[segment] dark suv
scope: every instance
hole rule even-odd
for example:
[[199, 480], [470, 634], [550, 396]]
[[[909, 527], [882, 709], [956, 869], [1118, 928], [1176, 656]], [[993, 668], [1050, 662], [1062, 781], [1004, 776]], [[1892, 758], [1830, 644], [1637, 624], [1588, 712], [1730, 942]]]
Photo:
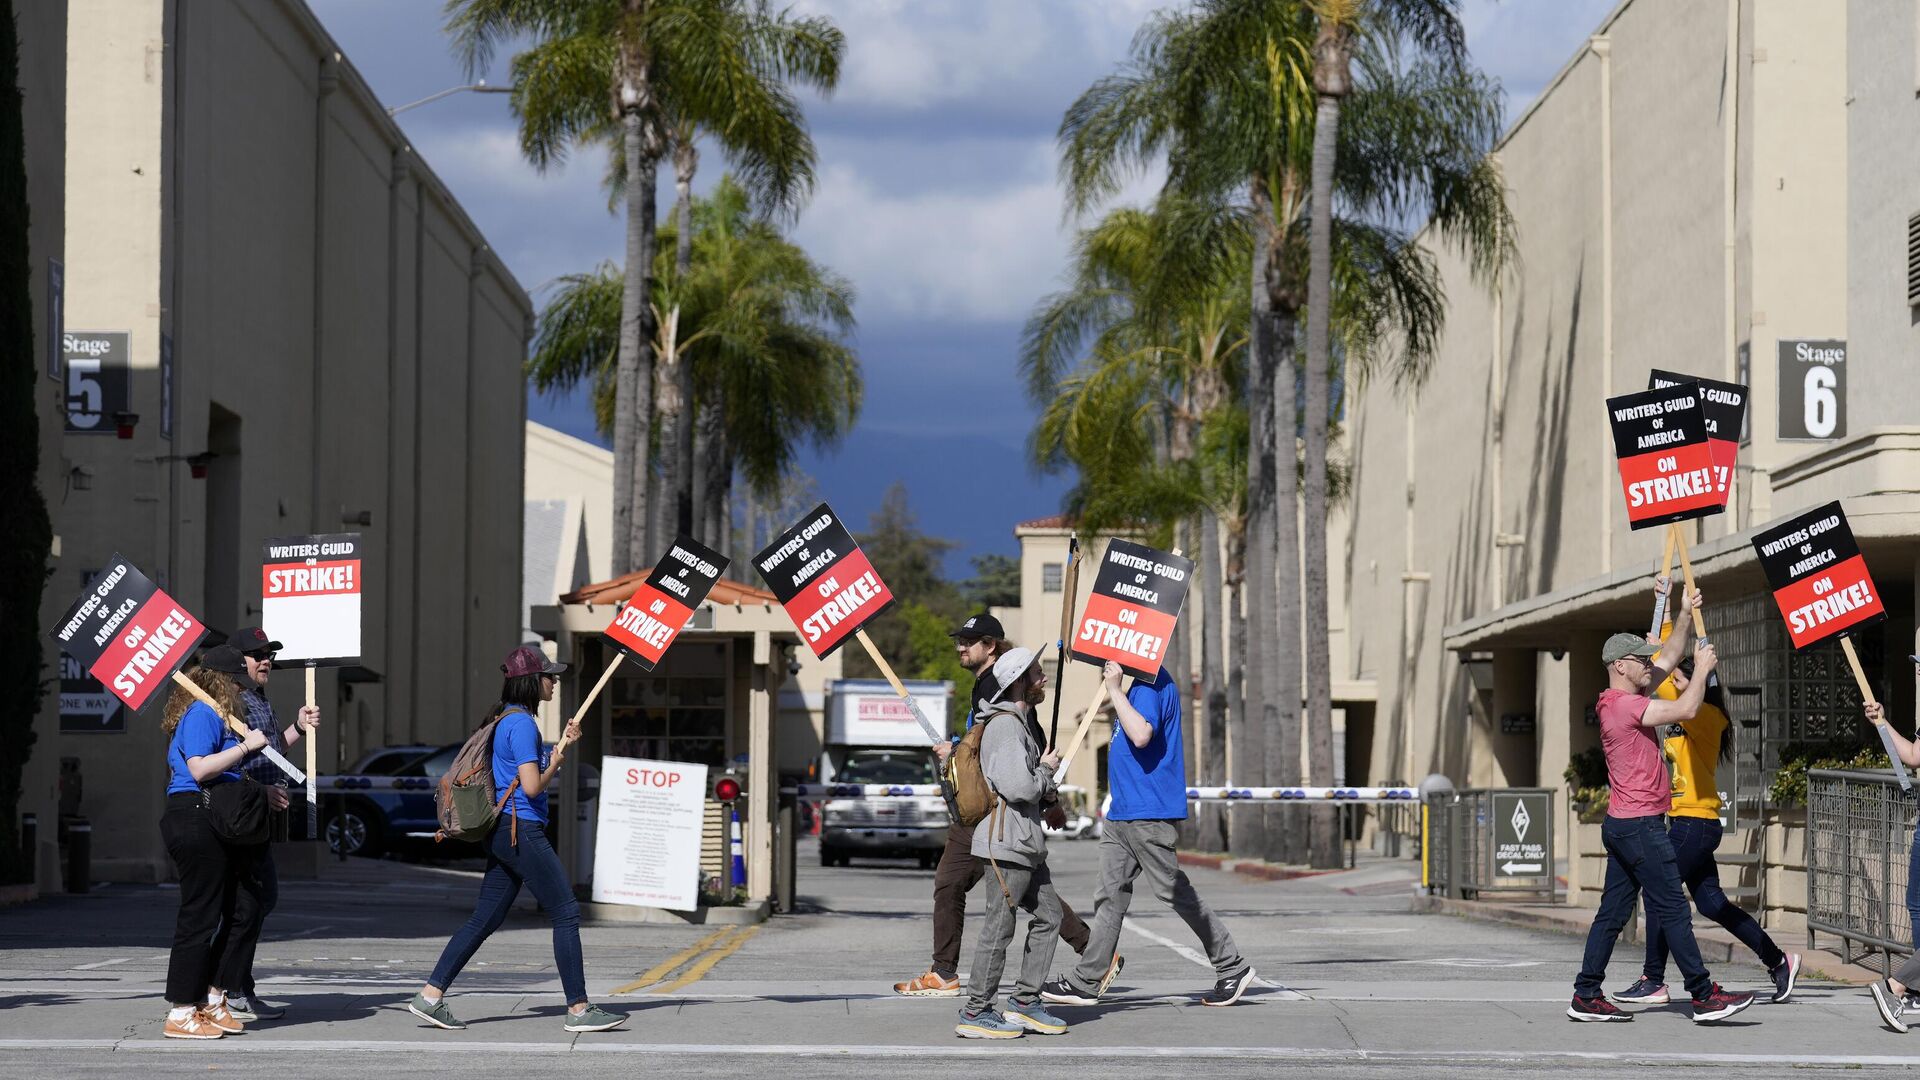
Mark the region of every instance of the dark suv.
[[[426, 781], [416, 790], [348, 790], [344, 794], [321, 792], [322, 817], [329, 849], [337, 853], [344, 841], [347, 854], [371, 856], [408, 847], [432, 846], [439, 824], [434, 800], [439, 781], [451, 766], [463, 743], [440, 746], [417, 745], [378, 748], [362, 756], [349, 775], [413, 777]], [[598, 772], [590, 765], [581, 766], [579, 797], [584, 804], [597, 796]], [[449, 856], [479, 855], [478, 846], [449, 841], [434, 849]]]

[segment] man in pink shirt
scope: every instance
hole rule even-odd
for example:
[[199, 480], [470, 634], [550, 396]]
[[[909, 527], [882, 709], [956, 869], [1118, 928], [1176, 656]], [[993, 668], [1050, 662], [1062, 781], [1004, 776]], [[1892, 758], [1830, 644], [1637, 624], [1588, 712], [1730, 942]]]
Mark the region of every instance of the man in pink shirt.
[[1605, 968], [1619, 934], [1633, 917], [1643, 890], [1650, 919], [1657, 919], [1692, 999], [1692, 1018], [1696, 1023], [1723, 1020], [1753, 1004], [1753, 995], [1728, 993], [1711, 980], [1692, 932], [1691, 914], [1668, 837], [1666, 815], [1671, 803], [1671, 779], [1657, 728], [1694, 718], [1717, 660], [1713, 647], [1703, 641], [1693, 653], [1695, 678], [1676, 701], [1659, 700], [1651, 696], [1680, 662], [1692, 640], [1690, 610], [1702, 606], [1698, 591], [1683, 597], [1673, 616], [1673, 630], [1660, 647], [1632, 633], [1613, 634], [1604, 644], [1601, 658], [1608, 669], [1609, 687], [1598, 696], [1597, 709], [1611, 792], [1601, 836], [1608, 856], [1603, 897], [1586, 941], [1584, 958], [1567, 1015], [1575, 1021], [1630, 1021], [1634, 1017], [1608, 1002], [1602, 990]]

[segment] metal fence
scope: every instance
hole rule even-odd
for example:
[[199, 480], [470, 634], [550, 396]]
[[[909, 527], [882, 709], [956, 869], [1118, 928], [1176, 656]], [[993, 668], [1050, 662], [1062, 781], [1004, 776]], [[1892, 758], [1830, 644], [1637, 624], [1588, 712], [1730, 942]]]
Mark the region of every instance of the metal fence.
[[1910, 849], [1914, 832], [1915, 805], [1889, 773], [1842, 770], [1809, 770], [1806, 845], [1809, 947], [1819, 932], [1838, 936], [1854, 962], [1880, 951], [1883, 969], [1891, 972], [1891, 955], [1913, 952], [1913, 932], [1906, 904]]
[[1544, 894], [1550, 898], [1557, 894], [1556, 853], [1553, 830], [1554, 789], [1471, 789], [1436, 797], [1427, 804], [1429, 813], [1425, 843], [1429, 885], [1443, 895], [1470, 898], [1481, 893], [1520, 892]]

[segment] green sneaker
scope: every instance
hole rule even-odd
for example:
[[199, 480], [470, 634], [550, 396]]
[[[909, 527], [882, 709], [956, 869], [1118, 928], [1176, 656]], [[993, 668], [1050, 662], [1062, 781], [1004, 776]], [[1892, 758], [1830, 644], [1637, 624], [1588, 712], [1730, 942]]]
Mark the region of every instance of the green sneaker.
[[463, 1030], [468, 1026], [455, 1018], [443, 998], [436, 1002], [430, 1002], [421, 994], [416, 994], [409, 1003], [408, 1010], [414, 1015], [440, 1028], [451, 1030]]
[[566, 1032], [590, 1032], [608, 1030], [623, 1024], [628, 1018], [624, 1015], [616, 1015], [589, 1004], [583, 1012], [576, 1014], [569, 1011], [565, 1025]]

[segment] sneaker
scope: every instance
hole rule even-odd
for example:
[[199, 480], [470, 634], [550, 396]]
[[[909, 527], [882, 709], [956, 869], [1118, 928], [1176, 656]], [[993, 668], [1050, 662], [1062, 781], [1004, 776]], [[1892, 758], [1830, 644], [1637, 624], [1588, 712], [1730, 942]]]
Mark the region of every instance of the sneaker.
[[467, 1026], [454, 1017], [445, 1001], [444, 996], [437, 1001], [430, 1002], [421, 994], [416, 994], [409, 1002], [408, 1009], [412, 1014], [442, 1029], [455, 1030], [464, 1030]]
[[893, 990], [897, 995], [913, 997], [957, 997], [960, 993], [961, 985], [957, 977], [944, 977], [936, 971], [930, 970], [908, 981], [893, 983]]
[[1201, 998], [1203, 1005], [1223, 1007], [1232, 1005], [1238, 1002], [1255, 977], [1255, 970], [1250, 964], [1245, 970], [1236, 976], [1220, 979], [1212, 990]]
[[1769, 973], [1774, 985], [1774, 993], [1770, 1000], [1775, 1003], [1783, 1003], [1789, 1000], [1795, 986], [1802, 962], [1799, 954], [1787, 954], [1786, 959]]
[[1112, 983], [1124, 967], [1124, 958], [1116, 951], [1107, 971], [1097, 986], [1095, 993], [1095, 997], [1104, 997]]
[[1897, 1032], [1904, 1033], [1909, 1030], [1909, 1025], [1902, 1015], [1901, 996], [1894, 994], [1886, 979], [1878, 980], [1870, 986], [1870, 991], [1880, 1014], [1888, 1027]]
[[985, 1039], [1014, 1039], [1022, 1037], [1024, 1028], [1010, 1022], [998, 1012], [989, 1009], [977, 1014], [969, 1014], [964, 1009], [959, 1013], [960, 1018], [955, 1027], [955, 1034], [962, 1038]]
[[1097, 1005], [1101, 996], [1097, 993], [1081, 991], [1063, 976], [1050, 980], [1043, 984], [1040, 997], [1043, 1002], [1054, 1004], [1085, 1006]]
[[256, 997], [227, 995], [226, 1002], [227, 1010], [236, 1018], [245, 1022], [260, 1020], [271, 1021], [282, 1019], [286, 1014], [286, 1008], [273, 1006]]
[[244, 1031], [244, 1025], [226, 1006], [223, 998], [221, 1002], [202, 1006], [200, 1011], [212, 1025], [227, 1034], [238, 1034]]
[[1724, 991], [1717, 983], [1712, 985], [1707, 996], [1693, 999], [1693, 1020], [1697, 1023], [1713, 1022], [1728, 1018], [1753, 1004], [1755, 997], [1752, 993], [1731, 993]]
[[1903, 1015], [1909, 1015], [1920, 1014], [1920, 995], [1910, 990], [1901, 996], [1900, 1003], [1900, 1010]]
[[205, 1040], [222, 1038], [225, 1032], [211, 1023], [202, 1009], [196, 1008], [189, 1012], [185, 1019], [175, 1021], [170, 1014], [164, 1026], [163, 1035], [168, 1038]]
[[1646, 1005], [1667, 1005], [1671, 999], [1668, 989], [1665, 984], [1643, 977], [1626, 989], [1607, 995], [1612, 1002], [1619, 1004]]
[[1023, 1004], [1011, 998], [1003, 1014], [1005, 1020], [1028, 1031], [1049, 1035], [1064, 1034], [1067, 1030], [1066, 1023], [1046, 1010], [1039, 1001]]
[[613, 1014], [590, 1003], [581, 1013], [576, 1014], [569, 1011], [564, 1028], [568, 1032], [591, 1032], [609, 1030], [626, 1022], [628, 1016]]
[[1566, 1013], [1570, 1019], [1582, 1022], [1631, 1022], [1634, 1018], [1633, 1014], [1620, 1010], [1603, 995], [1587, 998], [1575, 995]]

